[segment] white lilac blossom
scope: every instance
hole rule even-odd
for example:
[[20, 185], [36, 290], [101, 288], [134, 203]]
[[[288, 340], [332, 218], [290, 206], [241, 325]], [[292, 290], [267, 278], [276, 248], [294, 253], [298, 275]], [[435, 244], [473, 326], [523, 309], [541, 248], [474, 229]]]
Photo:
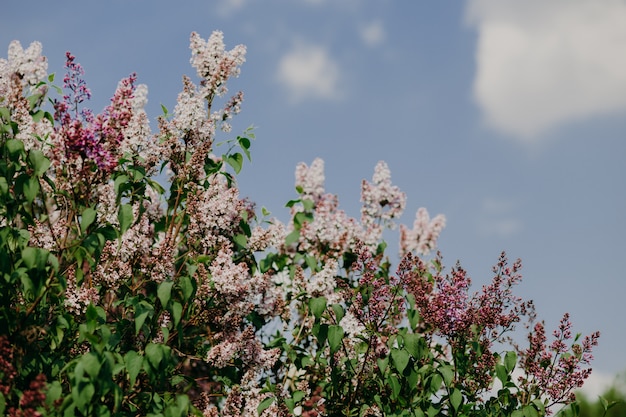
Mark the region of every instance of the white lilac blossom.
[[184, 138], [185, 144], [193, 150], [202, 142], [207, 141], [212, 141], [215, 131], [214, 125], [208, 114], [205, 99], [197, 90], [197, 88], [187, 76], [183, 76], [183, 91], [179, 94], [174, 112], [174, 118], [171, 123], [175, 128], [179, 136]]
[[365, 180], [362, 181], [361, 192], [361, 201], [363, 204], [361, 210], [361, 221], [364, 232], [363, 240], [367, 246], [371, 247], [376, 245], [381, 239], [384, 227], [395, 228], [395, 224], [392, 219], [400, 217], [404, 210], [406, 203], [406, 195], [396, 186], [392, 185], [390, 170], [385, 162], [381, 161], [377, 163], [371, 183]]
[[239, 68], [245, 61], [246, 47], [242, 45], [237, 45], [231, 50], [227, 52], [223, 39], [223, 33], [220, 31], [214, 31], [206, 42], [195, 32], [192, 33], [190, 39], [190, 48], [192, 51], [192, 56], [190, 60], [191, 65], [195, 68], [199, 77], [203, 79], [201, 84], [205, 98], [211, 99], [215, 96], [222, 96], [227, 92], [226, 83], [227, 79], [231, 77], [237, 77], [240, 72]]
[[248, 246], [251, 251], [263, 251], [271, 247], [279, 249], [284, 242], [286, 235], [285, 225], [274, 218], [266, 229], [261, 226], [257, 226], [251, 231], [251, 235], [248, 240]]
[[145, 167], [148, 175], [153, 173], [162, 155], [155, 137], [152, 135], [148, 116], [145, 110], [145, 107], [148, 101], [148, 87], [144, 84], [138, 84], [134, 92], [134, 95], [131, 100], [132, 112], [132, 116], [128, 124], [124, 130], [124, 138], [120, 145], [120, 154], [140, 158], [136, 162]]
[[190, 218], [189, 229], [189, 242], [198, 246], [198, 250], [209, 251], [216, 246], [229, 243], [227, 237], [238, 225], [242, 212], [245, 208], [245, 203], [239, 199], [239, 192], [237, 188], [229, 186], [221, 175], [213, 175], [208, 179], [209, 187], [198, 186], [189, 196], [187, 210]]
[[413, 225], [413, 229], [409, 229], [405, 226], [401, 224], [400, 231], [400, 248], [401, 254], [405, 254], [411, 252], [421, 255], [426, 255], [437, 246], [437, 240], [441, 232], [445, 226], [446, 221], [445, 216], [440, 214], [436, 216], [431, 220], [427, 211], [425, 208], [420, 208], [417, 212]]
[[309, 199], [316, 202], [323, 197], [325, 191], [324, 186], [325, 175], [324, 177], [324, 160], [317, 158], [311, 163], [310, 167], [303, 163], [298, 164], [296, 170], [296, 187], [301, 188], [302, 199]]
[[20, 81], [21, 87], [34, 86], [41, 81], [47, 76], [48, 63], [45, 57], [41, 55], [42, 51], [42, 45], [39, 41], [32, 42], [28, 48], [24, 50], [19, 41], [12, 41], [9, 46], [8, 51], [8, 59], [0, 58], [0, 103], [2, 103], [4, 97], [6, 97], [10, 88], [10, 80], [12, 74], [17, 74]]
[[339, 265], [337, 259], [330, 258], [319, 272], [316, 273], [311, 276], [309, 281], [305, 283], [307, 293], [316, 296], [324, 296], [330, 304], [332, 304], [340, 301], [340, 294], [335, 292], [337, 285], [335, 279], [337, 275]]

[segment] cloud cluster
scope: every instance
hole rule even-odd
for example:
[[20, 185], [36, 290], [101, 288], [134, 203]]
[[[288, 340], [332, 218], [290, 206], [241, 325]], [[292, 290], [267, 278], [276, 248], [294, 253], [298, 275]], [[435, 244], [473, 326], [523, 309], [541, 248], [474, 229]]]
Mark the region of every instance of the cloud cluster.
[[339, 66], [331, 56], [328, 50], [320, 45], [303, 43], [297, 43], [291, 50], [282, 57], [278, 65], [277, 80], [287, 88], [291, 96], [292, 101], [299, 101], [305, 98], [336, 99], [340, 97], [340, 71]]
[[485, 236], [493, 236], [501, 238], [508, 238], [522, 231], [523, 225], [521, 221], [515, 214], [517, 206], [513, 201], [492, 197], [488, 197], [483, 200], [478, 222], [478, 228], [480, 233]]
[[619, 0], [524, 0], [468, 0], [467, 21], [477, 29], [476, 73], [474, 83], [474, 97], [484, 113], [486, 125], [498, 131], [525, 141], [534, 141], [551, 128], [575, 120], [613, 112], [626, 110], [626, 2]]

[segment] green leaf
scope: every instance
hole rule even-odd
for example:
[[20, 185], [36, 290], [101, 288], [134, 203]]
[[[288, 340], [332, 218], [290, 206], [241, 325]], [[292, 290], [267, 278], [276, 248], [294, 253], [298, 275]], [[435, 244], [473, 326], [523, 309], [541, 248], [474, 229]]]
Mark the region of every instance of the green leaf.
[[456, 388], [455, 387], [449, 397], [450, 403], [454, 410], [458, 410], [459, 406], [461, 405], [462, 399], [462, 394], [460, 390]]
[[118, 215], [118, 219], [120, 226], [120, 233], [122, 234], [126, 232], [131, 225], [134, 219], [132, 206], [128, 204], [122, 204], [119, 211]]
[[189, 301], [194, 291], [194, 285], [190, 277], [186, 276], [183, 276], [179, 278], [179, 285], [181, 290], [182, 290], [184, 298], [185, 301]]
[[0, 177], [0, 193], [3, 195], [7, 195], [9, 190], [9, 187], [6, 177]]
[[261, 415], [263, 411], [269, 407], [274, 401], [275, 400], [274, 397], [268, 397], [259, 403], [259, 404], [257, 408], [257, 412], [260, 416]]
[[442, 366], [438, 368], [439, 373], [440, 373], [446, 386], [450, 386], [454, 378], [454, 371], [451, 366], [447, 365], [446, 366]]
[[95, 221], [97, 214], [96, 210], [92, 208], [86, 208], [83, 212], [81, 216], [80, 224], [81, 232], [85, 232], [90, 225]]
[[515, 352], [516, 351], [507, 351], [505, 355], [504, 361], [504, 365], [508, 373], [511, 373], [515, 368], [517, 361], [517, 356]]
[[39, 181], [37, 177], [31, 177], [26, 181], [24, 182], [23, 187], [23, 192], [27, 202], [32, 203], [35, 199], [40, 189]]
[[495, 369], [496, 373], [496, 377], [504, 384], [508, 381], [508, 373], [504, 365], [498, 364], [497, 364]]
[[90, 404], [95, 392], [95, 388], [93, 384], [88, 383], [86, 384], [75, 385], [72, 389], [72, 396], [74, 400], [77, 409], [82, 410], [86, 416], [87, 414], [87, 409], [85, 406]]
[[177, 326], [181, 319], [182, 315], [182, 310], [183, 308], [180, 302], [173, 302], [171, 306], [171, 310], [172, 316], [174, 323], [175, 326]]
[[29, 160], [34, 171], [36, 176], [40, 177], [46, 172], [50, 165], [50, 160], [46, 158], [42, 151], [35, 149], [31, 149], [29, 153]]
[[247, 244], [248, 239], [246, 235], [242, 234], [239, 234], [235, 236], [234, 235], [233, 240], [239, 247], [244, 248], [248, 245]]
[[29, 269], [44, 269], [48, 259], [49, 253], [47, 250], [33, 247], [27, 247], [22, 250], [21, 256], [25, 267]]
[[239, 153], [235, 153], [231, 155], [227, 155], [224, 160], [233, 168], [236, 174], [239, 174], [242, 168], [243, 162], [243, 156]]
[[539, 415], [536, 408], [533, 405], [529, 404], [522, 409], [524, 417], [539, 417]]
[[421, 358], [421, 354], [420, 343], [422, 339], [421, 335], [414, 333], [408, 333], [403, 336], [404, 342], [404, 347], [414, 358], [419, 359]]
[[84, 370], [92, 379], [96, 379], [100, 371], [101, 364], [98, 358], [94, 352], [88, 352], [81, 357], [80, 362]]
[[22, 141], [13, 139], [10, 139], [5, 142], [5, 145], [9, 154], [9, 156], [13, 159], [19, 154], [23, 152], [24, 152], [24, 145]]
[[344, 331], [342, 327], [338, 325], [330, 325], [328, 329], [328, 340], [331, 352], [331, 353], [335, 353], [338, 349], [341, 344], [342, 340], [344, 336]]
[[285, 245], [289, 246], [290, 245], [297, 242], [299, 240], [300, 234], [299, 230], [294, 230], [286, 236], [285, 241]]
[[136, 305], [135, 306], [135, 330], [137, 335], [139, 333], [145, 321], [148, 317], [153, 315], [154, 311], [153, 306], [146, 301], [143, 300]]
[[158, 369], [160, 364], [162, 361], [164, 356], [162, 346], [154, 343], [149, 343], [145, 349], [145, 355], [148, 362], [154, 369]]
[[390, 357], [386, 356], [383, 358], [377, 358], [377, 364], [380, 371], [384, 374], [384, 373], [387, 368], [389, 362], [389, 358]]
[[132, 387], [135, 385], [136, 379], [140, 372], [143, 361], [143, 357], [139, 355], [136, 351], [128, 351], [124, 357], [124, 361], [129, 376], [130, 386]]
[[344, 308], [340, 305], [342, 304], [333, 304], [331, 307], [334, 313], [335, 313], [336, 319], [339, 322], [344, 317], [345, 313]]
[[157, 295], [160, 301], [163, 308], [166, 308], [171, 296], [171, 292], [174, 282], [172, 281], [163, 281], [159, 286], [157, 291]]
[[244, 152], [248, 160], [251, 161], [251, 157], [249, 149], [250, 149], [251, 143], [250, 139], [249, 139], [245, 137], [238, 137], [238, 141], [240, 146]]
[[391, 397], [393, 400], [397, 399], [400, 393], [401, 389], [401, 385], [396, 376], [391, 374], [387, 380], [391, 389]]
[[409, 362], [409, 353], [404, 349], [393, 349], [391, 352], [391, 356], [394, 366], [398, 371], [402, 373], [407, 366]]
[[431, 393], [435, 393], [440, 389], [443, 382], [443, 379], [441, 375], [437, 373], [432, 373], [434, 374], [431, 374], [429, 387]]
[[327, 305], [327, 301], [325, 297], [317, 297], [309, 300], [309, 307], [311, 311], [312, 314], [318, 319], [320, 318], [325, 310]]

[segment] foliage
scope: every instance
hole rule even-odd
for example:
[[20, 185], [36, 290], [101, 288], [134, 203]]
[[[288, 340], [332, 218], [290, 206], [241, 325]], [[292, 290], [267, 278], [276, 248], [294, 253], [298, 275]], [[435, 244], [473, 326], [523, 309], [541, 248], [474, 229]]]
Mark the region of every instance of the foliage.
[[583, 393], [577, 394], [579, 413], [579, 417], [594, 417], [598, 416], [607, 417], [618, 417], [626, 415], [626, 392], [624, 388], [624, 375], [620, 375], [619, 379], [615, 380], [613, 385], [604, 391], [601, 396], [595, 398], [591, 398]]
[[[310, 416], [539, 416], [548, 414], [554, 405], [575, 403], [571, 392], [584, 383], [598, 333], [582, 338], [571, 335], [569, 318], [566, 314], [549, 344], [542, 322], [536, 322], [532, 303], [514, 296], [513, 287], [521, 280], [519, 260], [510, 265], [504, 253], [498, 259], [491, 284], [472, 294], [468, 273], [458, 264], [446, 273], [440, 253], [431, 255], [445, 222], [443, 215], [430, 219], [425, 208], [418, 211], [412, 229], [400, 226], [401, 262], [393, 270], [382, 235], [404, 211], [405, 195], [393, 184], [386, 163], [377, 164], [372, 181], [363, 180], [361, 219], [352, 218], [339, 208], [337, 196], [325, 193], [322, 160], [296, 167], [296, 197], [287, 203], [290, 221], [284, 224], [239, 195], [235, 178], [250, 157], [253, 130], [217, 143], [217, 135], [231, 132], [230, 119], [239, 112], [243, 94], [238, 92], [216, 111], [213, 106], [227, 93], [227, 79], [237, 76], [246, 54], [243, 45], [226, 51], [220, 31], [205, 40], [191, 33], [192, 64], [201, 82], [196, 84], [186, 76], [172, 114], [165, 110], [152, 134], [144, 108], [147, 91], [134, 74], [121, 81], [109, 105], [99, 115], [84, 106], [92, 95], [82, 78], [83, 70], [68, 51], [63, 87], [56, 87], [38, 42], [24, 50], [16, 41], [9, 46], [9, 58], [0, 62], [0, 414], [15, 416], [185, 416], [293, 415]], [[522, 320], [529, 326], [528, 348], [507, 344], [507, 337]], [[571, 406], [563, 412], [575, 415], [577, 407]], [[167, 188], [156, 181], [165, 177]]]

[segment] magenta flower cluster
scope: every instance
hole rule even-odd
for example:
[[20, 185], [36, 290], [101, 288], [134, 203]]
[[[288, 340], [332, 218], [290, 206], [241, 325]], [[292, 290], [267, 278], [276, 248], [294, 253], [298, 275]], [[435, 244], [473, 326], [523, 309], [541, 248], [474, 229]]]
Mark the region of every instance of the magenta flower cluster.
[[91, 93], [83, 79], [84, 71], [81, 65], [75, 61], [75, 57], [67, 51], [66, 58], [66, 65], [67, 73], [64, 78], [64, 86], [69, 92], [63, 96], [63, 101], [55, 101], [54, 105], [55, 111], [54, 118], [59, 124], [55, 131], [56, 140], [63, 146], [66, 160], [73, 162], [76, 158], [80, 158], [83, 165], [92, 163], [107, 174], [114, 169], [118, 162], [117, 150], [124, 137], [124, 130], [128, 125], [133, 115], [132, 101], [136, 77], [134, 74], [122, 80], [109, 105], [102, 113], [95, 116], [90, 109], [81, 109], [80, 104], [91, 98]]

